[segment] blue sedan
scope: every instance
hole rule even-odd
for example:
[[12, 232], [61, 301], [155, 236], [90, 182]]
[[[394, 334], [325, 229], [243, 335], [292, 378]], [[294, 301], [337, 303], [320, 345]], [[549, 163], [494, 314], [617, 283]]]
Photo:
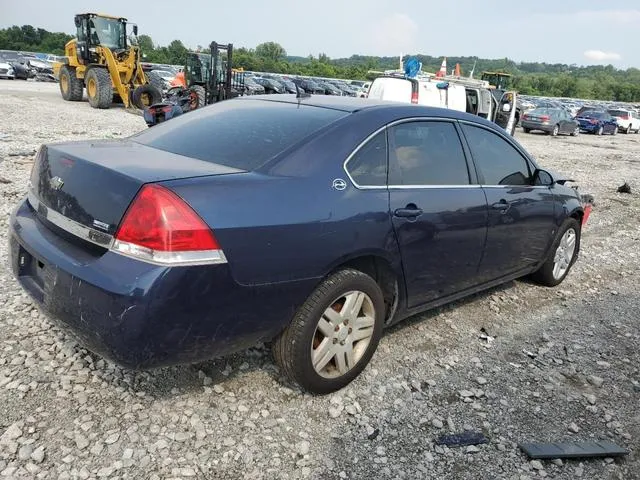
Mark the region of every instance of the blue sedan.
[[608, 134], [615, 135], [618, 133], [618, 126], [617, 119], [607, 112], [595, 110], [589, 110], [582, 113], [574, 119], [579, 123], [579, 130], [598, 135]]
[[452, 110], [343, 97], [322, 96], [298, 99], [289, 94], [227, 100], [165, 122], [126, 139], [49, 144], [42, 146], [35, 158], [28, 194], [16, 207], [10, 219], [10, 260], [14, 275], [49, 317], [76, 335], [84, 346], [126, 367], [138, 369], [199, 361], [235, 352], [261, 341], [273, 341], [274, 358], [286, 375], [310, 392], [324, 394], [344, 387], [364, 369], [374, 353], [384, 328], [409, 316], [528, 274], [547, 287], [562, 283], [578, 256], [584, 210], [577, 191], [565, 185], [566, 180], [542, 169], [519, 143], [490, 121]]

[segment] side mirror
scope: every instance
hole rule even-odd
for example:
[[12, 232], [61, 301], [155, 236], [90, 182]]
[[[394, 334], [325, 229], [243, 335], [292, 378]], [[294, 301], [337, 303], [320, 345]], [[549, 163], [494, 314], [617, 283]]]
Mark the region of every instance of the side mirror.
[[555, 181], [553, 177], [550, 173], [546, 171], [541, 169], [537, 169], [534, 173], [533, 177], [534, 185], [541, 186], [549, 186], [554, 185]]
[[133, 25], [133, 33], [136, 37], [138, 34], [138, 27], [137, 25]]
[[503, 103], [502, 110], [504, 112], [510, 112], [511, 110], [511, 105], [509, 103], [505, 103], [504, 105]]

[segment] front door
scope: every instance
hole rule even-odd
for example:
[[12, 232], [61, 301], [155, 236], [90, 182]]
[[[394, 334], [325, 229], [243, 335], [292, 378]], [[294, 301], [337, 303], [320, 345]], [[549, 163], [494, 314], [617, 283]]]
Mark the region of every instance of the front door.
[[484, 193], [480, 187], [470, 183], [469, 167], [455, 123], [446, 121], [409, 121], [388, 128], [389, 154], [389, 180], [390, 209], [394, 228], [401, 254], [406, 286], [408, 307], [414, 307], [461, 290], [475, 284], [485, 242], [487, 223], [487, 207]]
[[489, 129], [474, 125], [463, 123], [462, 128], [478, 173], [479, 180], [487, 199], [489, 218], [485, 253], [480, 266], [480, 275], [484, 281], [489, 281], [534, 265], [541, 260], [549, 247], [554, 231], [554, 199], [550, 187], [534, 185], [532, 166], [523, 154], [505, 137]]

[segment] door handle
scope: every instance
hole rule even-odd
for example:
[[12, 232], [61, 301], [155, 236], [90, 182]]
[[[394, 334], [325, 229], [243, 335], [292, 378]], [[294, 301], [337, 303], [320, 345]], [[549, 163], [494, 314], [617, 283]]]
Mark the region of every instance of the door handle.
[[510, 208], [511, 204], [504, 199], [499, 200], [501, 201], [492, 204], [491, 207], [494, 209], [501, 210], [503, 214], [504, 213]]
[[409, 218], [414, 218], [423, 214], [423, 210], [419, 208], [412, 204], [411, 204], [406, 207], [397, 209], [393, 212], [396, 217]]

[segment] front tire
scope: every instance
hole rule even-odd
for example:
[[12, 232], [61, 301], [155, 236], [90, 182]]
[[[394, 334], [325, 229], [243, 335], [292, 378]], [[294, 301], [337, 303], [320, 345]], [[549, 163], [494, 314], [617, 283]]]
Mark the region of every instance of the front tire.
[[604, 130], [605, 129], [601, 126], [597, 129], [596, 135], [601, 136], [603, 134]]
[[571, 136], [577, 137], [578, 136], [580, 132], [580, 128], [579, 127], [575, 127], [575, 128], [571, 134]]
[[565, 221], [559, 230], [550, 250], [551, 253], [543, 265], [537, 271], [532, 274], [532, 279], [538, 283], [545, 286], [552, 287], [561, 283], [566, 277], [577, 258], [580, 246], [581, 230], [580, 225], [576, 219], [571, 217], [565, 220]]
[[111, 78], [109, 73], [106, 69], [93, 67], [86, 73], [85, 83], [89, 102], [92, 108], [105, 109], [110, 108], [113, 98], [113, 90]]
[[631, 125], [630, 123], [625, 132], [626, 134], [630, 134], [632, 129], [631, 130]]
[[527, 128], [523, 128], [523, 132], [526, 134], [529, 134], [531, 131], [531, 129]]
[[343, 269], [329, 276], [319, 285], [300, 308], [289, 325], [274, 342], [273, 351], [275, 360], [287, 377], [309, 392], [316, 394], [326, 394], [339, 390], [355, 379], [368, 364], [375, 351], [381, 336], [385, 314], [385, 305], [382, 291], [374, 279], [362, 272], [352, 269]]

